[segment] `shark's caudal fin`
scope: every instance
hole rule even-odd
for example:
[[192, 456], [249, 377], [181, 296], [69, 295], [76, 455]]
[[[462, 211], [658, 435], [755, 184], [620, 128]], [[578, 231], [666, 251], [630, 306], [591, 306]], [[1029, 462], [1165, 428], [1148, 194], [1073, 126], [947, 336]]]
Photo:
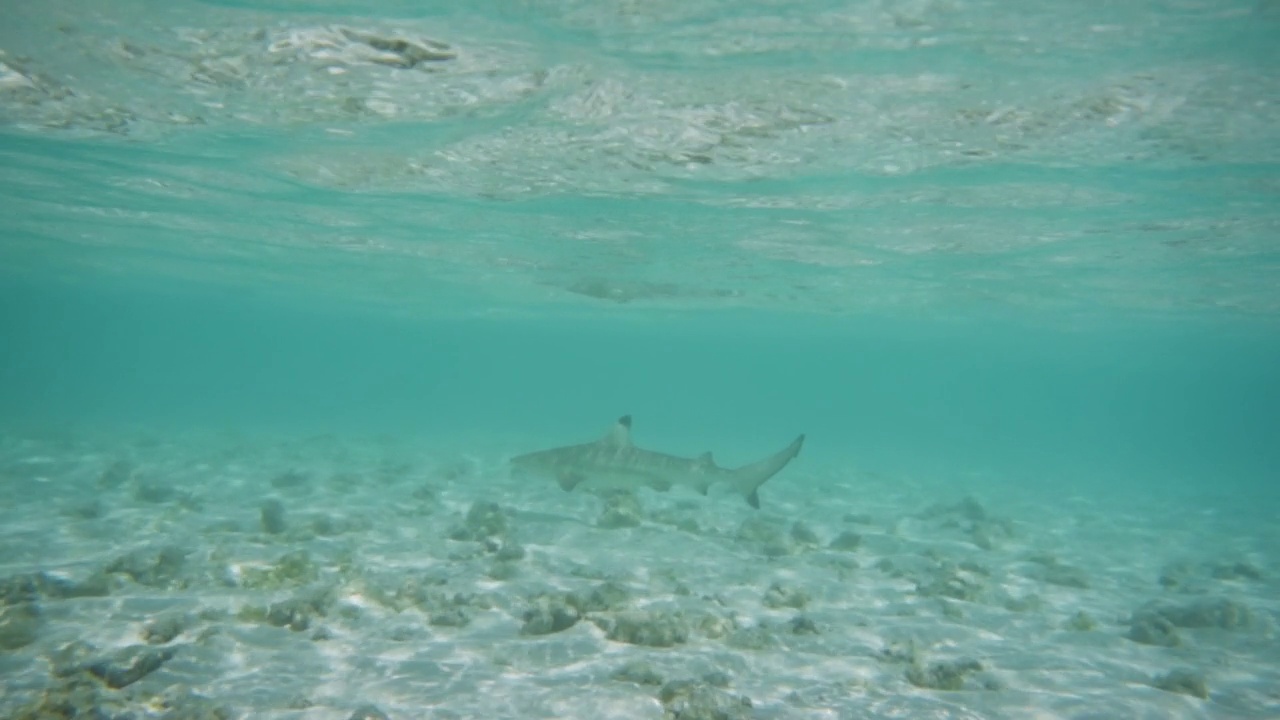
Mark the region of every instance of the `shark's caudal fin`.
[[805, 435], [800, 435], [788, 447], [768, 458], [733, 470], [730, 481], [736, 492], [740, 493], [753, 508], [760, 509], [758, 489], [761, 485], [778, 472], [792, 459], [798, 454], [805, 439]]

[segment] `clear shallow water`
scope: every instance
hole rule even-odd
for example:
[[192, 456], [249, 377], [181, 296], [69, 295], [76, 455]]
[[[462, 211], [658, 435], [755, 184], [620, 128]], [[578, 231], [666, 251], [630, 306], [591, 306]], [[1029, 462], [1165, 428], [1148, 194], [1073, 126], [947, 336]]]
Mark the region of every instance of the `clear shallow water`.
[[[715, 705], [728, 717], [1271, 717], [1277, 713], [1274, 611], [1280, 393], [1278, 311], [1275, 3], [664, 3], [111, 3], [54, 2], [3, 9], [0, 54], [0, 377], [5, 713], [48, 718], [82, 677], [101, 712], [345, 719], [365, 702], [400, 717], [698, 717]], [[735, 467], [808, 434], [802, 455], [762, 488], [759, 513], [721, 490], [604, 497], [510, 474], [512, 454], [599, 438], [625, 412], [641, 446]], [[530, 613], [594, 589], [609, 595], [561, 633], [530, 634]], [[151, 644], [161, 667], [122, 689], [94, 678], [133, 645]], [[653, 648], [616, 629], [622, 621], [679, 639]], [[486, 503], [498, 503], [504, 527], [486, 526]]]

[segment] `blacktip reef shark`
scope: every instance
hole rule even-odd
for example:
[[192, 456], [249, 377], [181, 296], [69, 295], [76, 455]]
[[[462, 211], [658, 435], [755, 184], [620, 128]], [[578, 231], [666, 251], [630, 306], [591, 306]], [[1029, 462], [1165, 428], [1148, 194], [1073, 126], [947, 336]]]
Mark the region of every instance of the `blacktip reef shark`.
[[758, 489], [799, 453], [805, 438], [802, 434], [784, 449], [760, 461], [732, 469], [717, 467], [709, 451], [691, 459], [645, 450], [634, 445], [631, 440], [632, 418], [628, 415], [620, 418], [606, 436], [593, 442], [554, 448], [516, 456], [510, 461], [517, 470], [554, 477], [564, 491], [571, 491], [583, 483], [632, 488], [642, 485], [665, 492], [675, 485], [689, 486], [705, 496], [713, 483], [726, 482], [754, 508], [760, 508]]

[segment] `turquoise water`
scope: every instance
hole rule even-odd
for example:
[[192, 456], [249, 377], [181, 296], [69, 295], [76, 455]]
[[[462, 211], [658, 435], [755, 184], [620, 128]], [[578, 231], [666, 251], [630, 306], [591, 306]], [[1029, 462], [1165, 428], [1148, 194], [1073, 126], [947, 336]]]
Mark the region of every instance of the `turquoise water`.
[[[1114, 3], [868, 2], [180, 2], [60, 0], [0, 8], [0, 582], [0, 708], [11, 717], [72, 717], [71, 705], [104, 717], [759, 717], [1274, 717], [1280, 713], [1280, 657], [1275, 648], [1280, 458], [1280, 49], [1280, 5], [1266, 0]], [[512, 455], [599, 439], [628, 414], [636, 446], [733, 468], [769, 455], [803, 432], [803, 452], [760, 488], [760, 511], [716, 487], [706, 497], [643, 479], [624, 494], [511, 472]], [[150, 653], [154, 667], [126, 683], [102, 668], [128, 666], [129, 653]], [[535, 628], [547, 607], [571, 607], [573, 623], [544, 634]], [[586, 605], [563, 594], [620, 589], [625, 598]]]

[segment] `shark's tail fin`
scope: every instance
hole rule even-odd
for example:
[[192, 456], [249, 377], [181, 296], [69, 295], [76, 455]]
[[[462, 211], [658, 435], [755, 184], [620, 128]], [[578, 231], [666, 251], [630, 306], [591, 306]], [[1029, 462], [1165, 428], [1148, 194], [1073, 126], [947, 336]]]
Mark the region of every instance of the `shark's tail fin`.
[[731, 482], [735, 491], [742, 494], [748, 503], [754, 508], [761, 508], [757, 489], [779, 471], [798, 454], [805, 439], [805, 435], [800, 435], [787, 447], [775, 454], [758, 462], [732, 470]]

